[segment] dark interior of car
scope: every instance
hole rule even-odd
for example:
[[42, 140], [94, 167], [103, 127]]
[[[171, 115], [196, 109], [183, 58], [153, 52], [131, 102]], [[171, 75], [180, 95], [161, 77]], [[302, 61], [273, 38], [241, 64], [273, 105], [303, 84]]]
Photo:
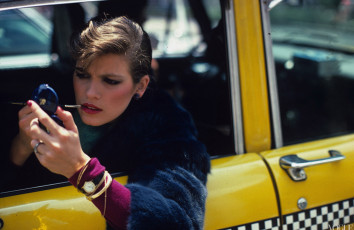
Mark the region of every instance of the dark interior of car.
[[[327, 76], [319, 70], [325, 65], [329, 65], [328, 63], [304, 57], [297, 57], [293, 59], [295, 63], [293, 70], [285, 69], [285, 63], [281, 61], [276, 62], [280, 106], [281, 110], [282, 124], [284, 143], [289, 144], [344, 134], [354, 130], [354, 80], [352, 77], [343, 75], [339, 70], [334, 73]], [[335, 68], [340, 68], [338, 62]]]

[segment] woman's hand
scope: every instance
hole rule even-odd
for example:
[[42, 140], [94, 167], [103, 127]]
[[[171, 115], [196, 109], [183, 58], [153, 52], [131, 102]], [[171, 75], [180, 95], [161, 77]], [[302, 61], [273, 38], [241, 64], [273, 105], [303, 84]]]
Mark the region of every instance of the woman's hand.
[[[63, 122], [65, 128], [61, 127], [40, 108], [39, 105], [32, 101], [28, 101], [33, 104], [29, 107], [33, 116], [39, 118], [31, 122], [29, 133], [31, 137], [31, 145], [34, 149], [37, 143], [42, 142], [43, 144], [38, 144], [36, 156], [41, 164], [52, 172], [63, 175], [68, 178], [69, 178], [89, 161], [91, 159], [82, 150], [76, 125], [70, 112], [65, 111], [58, 107], [57, 111], [57, 115]], [[48, 129], [49, 133], [39, 127], [39, 121]]]
[[34, 122], [36, 118], [34, 114], [32, 112], [28, 102], [27, 106], [23, 107], [18, 113], [19, 121], [19, 132], [12, 142], [10, 157], [11, 160], [15, 165], [22, 166], [24, 163], [26, 161], [33, 151], [33, 149], [30, 142], [31, 142], [30, 130], [31, 122]]

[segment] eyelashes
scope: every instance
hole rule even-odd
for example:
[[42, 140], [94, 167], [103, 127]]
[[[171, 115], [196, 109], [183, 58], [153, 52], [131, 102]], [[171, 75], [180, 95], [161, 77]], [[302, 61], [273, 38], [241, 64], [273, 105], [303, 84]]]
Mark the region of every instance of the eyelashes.
[[[121, 83], [123, 81], [117, 80], [115, 80], [108, 77], [103, 77], [102, 80], [103, 82], [108, 84], [109, 85], [117, 85]], [[79, 78], [80, 79], [90, 79], [91, 77], [90, 75], [85, 73], [78, 70], [75, 71], [75, 76]]]
[[83, 73], [76, 72], [75, 75], [80, 79], [90, 78], [89, 77], [89, 76]]
[[103, 80], [105, 82], [110, 85], [117, 85], [121, 83], [121, 81], [119, 81], [108, 78], [105, 77]]
[[87, 78], [89, 78], [89, 75], [85, 73], [82, 69], [76, 68], [74, 73], [76, 74], [74, 75], [80, 79]]

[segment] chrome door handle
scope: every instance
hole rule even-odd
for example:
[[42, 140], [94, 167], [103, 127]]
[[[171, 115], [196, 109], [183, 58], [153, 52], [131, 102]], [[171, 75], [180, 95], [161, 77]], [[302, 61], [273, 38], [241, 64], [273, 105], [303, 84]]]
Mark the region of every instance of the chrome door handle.
[[305, 174], [304, 168], [317, 165], [334, 162], [339, 161], [345, 159], [345, 155], [344, 157], [339, 151], [333, 150], [329, 150], [330, 157], [316, 160], [306, 160], [301, 158], [296, 155], [288, 155], [280, 158], [279, 163], [281, 168], [283, 168], [294, 181], [302, 181], [307, 179], [306, 172]]

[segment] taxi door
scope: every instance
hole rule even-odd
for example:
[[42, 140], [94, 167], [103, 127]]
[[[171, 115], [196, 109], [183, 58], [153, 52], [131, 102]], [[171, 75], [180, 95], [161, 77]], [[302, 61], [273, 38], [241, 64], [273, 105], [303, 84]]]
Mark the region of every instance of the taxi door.
[[265, 151], [261, 153], [269, 166], [273, 178], [275, 182], [281, 215], [281, 224], [284, 229], [353, 229], [354, 217], [354, 135], [353, 114], [354, 96], [353, 92], [354, 86], [353, 31], [348, 24], [353, 18], [352, 6], [344, 3], [349, 1], [283, 1], [272, 9], [269, 5], [263, 6], [262, 15], [264, 35], [266, 45], [269, 93], [273, 134], [272, 139], [273, 150]]
[[341, 227], [345, 229], [350, 229], [350, 227], [345, 228], [345, 226], [354, 222], [354, 185], [353, 181], [354, 151], [354, 135], [348, 135], [329, 139], [288, 146], [274, 150], [263, 152], [262, 155], [267, 161], [272, 171], [272, 174], [276, 182], [281, 214], [282, 215], [281, 222], [283, 229], [338, 229]]

